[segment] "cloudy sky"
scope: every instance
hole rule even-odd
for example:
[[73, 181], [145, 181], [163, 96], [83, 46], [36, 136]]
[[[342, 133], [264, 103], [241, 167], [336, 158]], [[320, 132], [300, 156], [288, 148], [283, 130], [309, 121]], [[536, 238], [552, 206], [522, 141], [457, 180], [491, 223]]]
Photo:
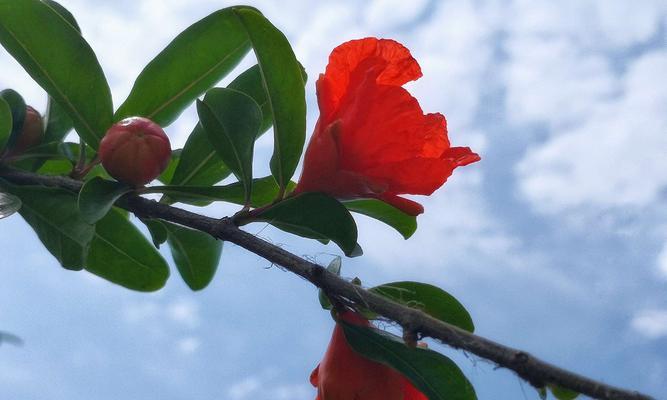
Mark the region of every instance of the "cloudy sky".
[[[331, 1], [250, 1], [286, 33], [311, 78], [324, 70], [330, 49], [346, 40], [368, 36], [394, 38], [405, 44], [422, 66], [424, 77], [408, 86], [426, 111], [446, 114], [453, 144], [470, 146], [482, 155], [483, 161], [460, 170], [436, 195], [424, 200], [427, 212], [419, 218], [419, 231], [408, 242], [380, 223], [362, 218], [358, 220], [365, 257], [344, 261], [344, 275], [361, 277], [367, 285], [407, 279], [436, 283], [458, 297], [471, 310], [479, 334], [528, 351], [557, 364], [608, 382], [662, 396], [667, 392], [667, 57], [667, 4], [660, 0], [581, 0]], [[232, 245], [226, 245], [218, 275], [204, 292], [191, 293], [175, 272], [165, 288], [154, 294], [133, 293], [86, 274], [61, 270], [19, 216], [1, 221], [0, 329], [23, 337], [24, 347], [0, 346], [0, 390], [4, 398], [21, 400], [152, 399], [308, 400], [316, 397], [306, 378], [325, 350], [333, 323], [320, 308], [311, 285]], [[111, 85], [115, 104], [120, 105], [142, 67], [182, 29], [211, 12], [234, 3], [209, 0], [61, 0], [77, 17], [85, 36], [96, 51]], [[538, 399], [536, 392], [514, 376], [476, 358], [433, 345], [456, 359], [483, 399]], [[13, 87], [37, 108], [44, 110], [45, 96], [4, 50], [0, 50], [0, 88]], [[260, 224], [249, 230], [296, 253], [326, 264], [340, 250], [299, 240]], [[167, 130], [174, 144], [182, 145], [196, 118], [192, 109]], [[256, 174], [266, 174], [272, 144], [268, 134], [257, 144]], [[310, 128], [317, 118], [313, 79], [307, 84]], [[208, 212], [223, 215], [234, 209], [214, 206]]]

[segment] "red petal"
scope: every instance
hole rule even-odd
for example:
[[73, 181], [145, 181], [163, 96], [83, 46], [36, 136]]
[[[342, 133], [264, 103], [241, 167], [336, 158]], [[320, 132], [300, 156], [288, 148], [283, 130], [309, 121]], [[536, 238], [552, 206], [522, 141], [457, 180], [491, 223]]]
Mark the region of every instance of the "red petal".
[[[329, 62], [324, 75], [332, 83], [330, 91], [318, 94], [319, 99], [333, 105], [337, 105], [344, 96], [348, 90], [353, 72], [360, 64], [364, 63], [364, 67], [379, 66], [380, 70], [376, 78], [378, 84], [401, 86], [410, 81], [415, 80], [422, 76], [421, 70], [417, 62], [411, 55], [408, 49], [396, 41], [371, 37], [362, 39], [349, 41], [340, 45], [333, 50], [329, 58]], [[323, 100], [324, 95], [327, 99]]]
[[379, 199], [399, 209], [405, 213], [412, 216], [416, 216], [421, 214], [425, 211], [422, 205], [414, 201], [404, 198], [398, 196], [393, 194], [384, 194], [378, 197]]
[[428, 397], [414, 387], [412, 383], [406, 378], [402, 376], [403, 396], [403, 400], [429, 400]]

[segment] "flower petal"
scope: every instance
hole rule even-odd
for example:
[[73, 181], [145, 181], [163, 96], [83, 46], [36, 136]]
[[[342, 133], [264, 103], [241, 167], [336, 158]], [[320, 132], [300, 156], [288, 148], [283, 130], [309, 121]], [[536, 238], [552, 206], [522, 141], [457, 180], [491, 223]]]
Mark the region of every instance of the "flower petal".
[[415, 80], [422, 76], [421, 70], [417, 62], [411, 55], [408, 49], [394, 40], [370, 38], [349, 41], [340, 45], [333, 50], [329, 58], [329, 62], [324, 75], [332, 84], [330, 90], [325, 93], [318, 94], [318, 98], [326, 95], [328, 104], [338, 105], [348, 90], [353, 72], [361, 63], [370, 61], [382, 68], [376, 79], [379, 84], [400, 86], [410, 81]]

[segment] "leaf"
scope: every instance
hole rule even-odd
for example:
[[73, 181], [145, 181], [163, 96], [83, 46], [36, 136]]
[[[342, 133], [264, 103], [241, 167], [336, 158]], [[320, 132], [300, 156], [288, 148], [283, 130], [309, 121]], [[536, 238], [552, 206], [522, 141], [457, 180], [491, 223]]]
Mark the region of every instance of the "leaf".
[[377, 329], [353, 325], [340, 321], [344, 330], [345, 336], [352, 349], [368, 359], [390, 366], [410, 380], [414, 386], [430, 400], [476, 400], [476, 395], [473, 387], [455, 363], [447, 357], [431, 350], [418, 347], [412, 348], [407, 346], [398, 338], [386, 332]]
[[[264, 88], [262, 74], [259, 65], [254, 65], [236, 77], [227, 87], [233, 89], [240, 91], [248, 95], [254, 99], [260, 107], [262, 114], [262, 122], [258, 136], [259, 137], [269, 129], [273, 124], [273, 116], [267, 94]], [[303, 66], [299, 66], [304, 84], [306, 83], [307, 76]]]
[[180, 161], [181, 149], [177, 149], [172, 151], [169, 163], [168, 163], [167, 167], [160, 175], [157, 179], [163, 183], [169, 183], [173, 178], [174, 173]]
[[88, 144], [97, 149], [99, 141], [111, 124], [113, 109], [110, 90], [98, 61], [92, 49], [75, 28], [50, 6], [40, 0], [0, 0], [0, 42], [47, 93], [54, 98], [70, 117], [77, 132]]
[[133, 290], [142, 291], [155, 291], [163, 287], [169, 276], [169, 269], [167, 263], [157, 251], [130, 221], [124, 217], [122, 213], [112, 207], [110, 212], [95, 225], [95, 234], [91, 244], [86, 266], [86, 270], [111, 282]]
[[156, 219], [149, 219], [139, 218], [145, 225], [148, 229], [155, 247], [158, 248], [167, 241], [168, 237], [168, 232], [164, 224], [160, 220]]
[[224, 164], [216, 152], [208, 138], [206, 133], [200, 123], [198, 123], [190, 134], [180, 155], [180, 160], [174, 172], [173, 177], [169, 183], [173, 185], [182, 186], [186, 185], [195, 186], [210, 186], [226, 178], [232, 172]]
[[333, 241], [344, 251], [347, 256], [354, 256], [357, 249], [357, 229], [354, 221], [348, 210], [337, 200], [321, 193], [310, 192], [286, 199], [257, 214], [252, 220], [267, 222], [282, 230], [304, 237], [316, 239], [327, 239]]
[[20, 198], [8, 193], [6, 193], [0, 190], [0, 219], [6, 218], [12, 215], [18, 211], [21, 207], [21, 202]]
[[94, 177], [85, 183], [81, 189], [78, 196], [78, 204], [79, 210], [83, 218], [89, 223], [94, 224], [105, 216], [109, 211], [117, 200], [125, 194], [133, 190], [126, 185], [118, 182], [105, 180], [99, 177]]
[[365, 215], [383, 222], [392, 227], [402, 235], [406, 240], [413, 235], [417, 228], [417, 224], [416, 217], [409, 215], [394, 207], [382, 201], [374, 199], [362, 199], [343, 202], [350, 211]]
[[[178, 186], [174, 185], [160, 186], [154, 186], [144, 189], [142, 193], [162, 193], [168, 196], [171, 200], [195, 205], [209, 204], [215, 201], [223, 201], [243, 205], [245, 201], [244, 187], [241, 183], [237, 182], [228, 185], [220, 186]], [[253, 180], [253, 190], [251, 200], [252, 207], [261, 207], [270, 204], [276, 196], [279, 189], [273, 177], [270, 176]], [[293, 188], [295, 184], [292, 182], [288, 188], [289, 189]]]
[[47, 104], [47, 111], [45, 116], [46, 126], [44, 142], [62, 141], [66, 135], [70, 132], [73, 127], [72, 119], [66, 114], [64, 109], [55, 102], [52, 97], [49, 96]]
[[33, 229], [49, 252], [57, 259], [64, 268], [76, 270], [83, 269], [85, 262], [85, 255], [94, 234], [94, 227], [83, 219], [77, 207], [75, 194], [63, 189], [37, 186], [16, 186], [4, 184], [5, 189], [21, 199], [22, 205], [19, 213]]
[[4, 99], [0, 97], [0, 153], [3, 151], [9, 139], [12, 132], [12, 113], [9, 105]]
[[7, 148], [12, 148], [22, 130], [25, 118], [26, 110], [26, 105], [23, 98], [15, 91], [11, 89], [6, 89], [0, 92], [0, 98], [3, 99], [10, 108], [12, 125], [10, 135], [5, 144]]
[[[342, 262], [341, 257], [336, 256], [330, 263], [327, 267], [328, 271], [337, 275], [339, 277], [341, 272]], [[318, 297], [320, 304], [323, 309], [330, 310], [334, 307], [333, 306], [330, 300], [322, 289], [318, 289]]]
[[259, 130], [262, 116], [260, 108], [252, 98], [241, 92], [231, 89], [216, 88], [208, 91], [203, 101], [198, 101], [197, 108], [201, 123], [218, 155], [234, 174], [244, 187], [246, 203], [249, 203], [252, 190], [252, 166], [254, 142]]
[[[165, 182], [174, 185], [206, 186], [215, 184], [223, 180], [231, 173], [217, 154], [200, 124], [197, 124], [188, 138], [181, 154], [181, 159], [174, 172], [172, 180]], [[258, 104], [262, 112], [262, 124], [258, 133], [257, 139], [272, 126], [273, 120], [266, 93], [263, 86], [261, 72], [257, 64], [236, 77], [227, 87], [243, 92], [253, 98]], [[306, 76], [303, 70], [304, 81]]]
[[306, 106], [304, 84], [299, 64], [289, 43], [284, 35], [263, 16], [253, 9], [235, 8], [234, 11], [247, 31], [260, 67], [263, 84], [269, 99], [269, 107], [273, 116], [274, 138], [274, 152], [270, 162], [271, 171], [281, 189], [285, 189], [295, 171], [300, 158], [305, 140], [306, 116]]
[[145, 116], [164, 127], [173, 122], [187, 106], [232, 70], [241, 60], [249, 50], [249, 41], [247, 36], [231, 8], [227, 8], [215, 12], [192, 25], [182, 32], [159, 54], [146, 66], [137, 79], [127, 99], [116, 112], [115, 120], [130, 116]]
[[579, 395], [577, 392], [554, 385], [549, 385], [549, 388], [554, 397], [559, 400], [572, 400], [576, 399]]
[[202, 232], [166, 222], [162, 222], [168, 232], [168, 242], [175, 263], [181, 276], [188, 286], [194, 291], [200, 290], [206, 287], [212, 280], [219, 264], [223, 246], [223, 242], [214, 238], [208, 234]]
[[401, 304], [418, 309], [431, 316], [437, 319], [456, 326], [469, 332], [474, 332], [474, 325], [471, 316], [461, 303], [451, 295], [445, 291], [435, 286], [424, 283], [405, 281], [384, 284], [370, 289], [370, 291], [390, 299]]
[[55, 11], [78, 32], [80, 33], [81, 31], [80, 27], [72, 14], [63, 6], [57, 2], [52, 0], [41, 0], [49, 6]]

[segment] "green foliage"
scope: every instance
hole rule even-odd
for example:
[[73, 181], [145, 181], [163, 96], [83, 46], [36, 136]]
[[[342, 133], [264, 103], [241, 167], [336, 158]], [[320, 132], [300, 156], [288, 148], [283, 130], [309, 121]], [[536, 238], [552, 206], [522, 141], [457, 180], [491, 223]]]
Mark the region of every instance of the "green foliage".
[[415, 387], [427, 396], [431, 400], [473, 400], [477, 398], [473, 387], [455, 363], [447, 357], [431, 350], [417, 347], [413, 348], [406, 346], [400, 338], [378, 329], [353, 325], [341, 321], [347, 341], [354, 350], [365, 357], [389, 366], [398, 371], [411, 381]]
[[289, 43], [284, 35], [257, 11], [243, 8], [234, 8], [235, 12], [248, 34], [257, 59], [273, 118], [274, 136], [274, 152], [270, 164], [272, 173], [281, 189], [285, 189], [295, 170], [301, 156], [305, 140], [306, 116], [306, 108], [304, 84], [300, 66]]
[[[336, 275], [340, 276], [342, 267], [342, 261], [340, 257], [335, 257], [330, 263], [327, 267], [328, 271]], [[330, 300], [322, 289], [318, 289], [318, 299], [322, 308], [326, 310], [332, 310], [333, 306]]]
[[231, 8], [227, 8], [215, 12], [192, 25], [182, 32], [159, 54], [146, 66], [137, 79], [127, 99], [116, 112], [115, 120], [131, 116], [141, 116], [151, 119], [163, 127], [172, 123], [188, 105], [231, 71], [241, 60], [249, 50], [250, 46], [247, 36]]
[[249, 204], [252, 191], [252, 164], [254, 143], [259, 131], [262, 115], [261, 109], [253, 99], [242, 92], [231, 89], [218, 88], [208, 91], [203, 101], [197, 102], [197, 108], [201, 123], [210, 141], [218, 155], [234, 174], [244, 187], [245, 197], [245, 203]]
[[212, 281], [220, 261], [223, 246], [223, 242], [205, 233], [177, 225], [162, 221], [162, 223], [168, 233], [168, 237], [167, 242], [170, 248], [174, 262], [181, 276], [185, 282], [191, 289], [195, 291], [203, 289]]
[[555, 385], [549, 385], [549, 388], [554, 397], [559, 400], [572, 400], [576, 399], [579, 395], [579, 393], [573, 391], [568, 389], [565, 389]]
[[4, 150], [12, 132], [12, 123], [13, 125], [12, 111], [8, 103], [0, 96], [0, 153]]
[[84, 220], [76, 205], [76, 196], [72, 193], [63, 189], [37, 186], [17, 186], [2, 184], [5, 189], [21, 199], [22, 205], [19, 213], [33, 229], [49, 252], [57, 259], [64, 268], [76, 270], [82, 269], [85, 265], [86, 253], [95, 231], [94, 226]]
[[448, 323], [470, 332], [474, 332], [474, 325], [470, 315], [462, 304], [454, 297], [442, 289], [432, 285], [424, 283], [407, 281], [395, 282], [385, 284], [369, 289], [370, 291], [412, 308], [416, 308], [437, 319]]
[[6, 89], [0, 92], [0, 97], [9, 107], [11, 115], [11, 129], [9, 138], [4, 141], [7, 148], [11, 148], [14, 144], [22, 130], [25, 118], [26, 110], [26, 105], [19, 93], [11, 89]]
[[348, 210], [339, 202], [333, 198], [320, 193], [306, 193], [286, 199], [256, 214], [253, 219], [257, 221], [265, 221], [280, 229], [303, 237], [321, 240], [330, 240], [334, 242], [349, 256], [355, 256], [358, 250], [357, 239], [357, 227]]
[[[167, 195], [171, 200], [196, 205], [205, 205], [215, 201], [224, 201], [237, 204], [244, 205], [246, 200], [244, 185], [238, 182], [222, 186], [179, 186], [175, 185], [159, 186], [153, 186], [144, 190], [144, 193], [161, 193]], [[271, 203], [273, 199], [277, 196], [279, 189], [273, 177], [267, 177], [254, 179], [252, 185], [253, 189], [251, 199], [251, 203], [252, 207], [262, 207]], [[295, 183], [291, 183], [288, 189], [293, 187]]]
[[382, 201], [374, 199], [361, 199], [359, 200], [353, 200], [344, 202], [344, 204], [350, 211], [362, 214], [381, 221], [392, 227], [402, 235], [406, 240], [413, 235], [417, 228], [416, 216], [411, 216], [392, 206]]
[[94, 237], [90, 245], [86, 266], [86, 270], [109, 281], [133, 290], [142, 291], [155, 291], [163, 287], [169, 276], [169, 269], [166, 262], [153, 246], [125, 216], [113, 207], [95, 226]]
[[110, 91], [102, 70], [92, 49], [75, 28], [50, 6], [40, 0], [0, 0], [0, 42], [15, 58], [38, 84], [52, 96], [70, 117], [77, 132], [92, 148], [97, 148], [99, 141], [111, 124], [113, 110]]
[[209, 186], [221, 181], [228, 176], [232, 172], [226, 166], [217, 154], [200, 123], [197, 124], [189, 136], [181, 152], [179, 161], [175, 168], [172, 179], [168, 183], [178, 186]]
[[105, 216], [111, 209], [114, 203], [123, 195], [130, 192], [132, 189], [126, 185], [118, 182], [105, 180], [99, 177], [94, 177], [85, 183], [79, 193], [78, 200], [78, 207], [83, 219], [90, 223], [94, 224]]

